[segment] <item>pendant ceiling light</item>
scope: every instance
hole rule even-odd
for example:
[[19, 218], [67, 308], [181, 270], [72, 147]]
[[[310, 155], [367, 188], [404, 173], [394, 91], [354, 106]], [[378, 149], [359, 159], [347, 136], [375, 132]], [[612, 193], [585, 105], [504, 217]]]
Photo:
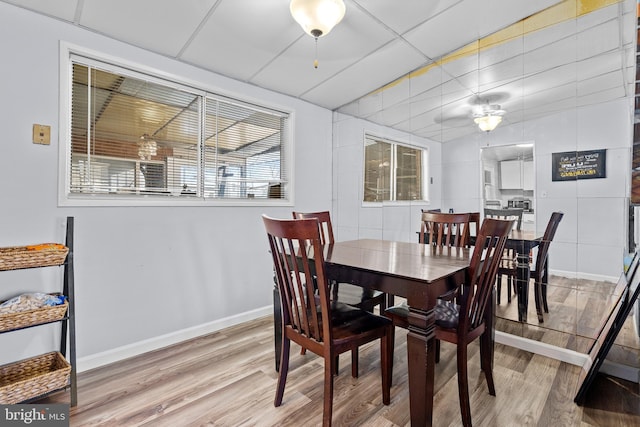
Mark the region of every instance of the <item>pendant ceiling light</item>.
[[141, 160], [150, 160], [152, 156], [157, 155], [157, 145], [156, 141], [152, 139], [149, 135], [145, 133], [145, 134], [141, 136], [138, 142], [138, 154]]
[[[343, 0], [292, 0], [290, 3], [290, 11], [293, 17], [303, 29], [308, 34], [315, 38], [317, 51], [317, 39], [327, 34], [343, 19], [346, 9]], [[318, 68], [317, 53], [314, 63], [314, 67]]]

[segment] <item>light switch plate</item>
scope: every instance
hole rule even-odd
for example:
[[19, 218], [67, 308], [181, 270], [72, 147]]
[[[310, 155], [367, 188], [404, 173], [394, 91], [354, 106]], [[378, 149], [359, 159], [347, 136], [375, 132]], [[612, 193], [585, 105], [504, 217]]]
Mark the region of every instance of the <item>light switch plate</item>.
[[50, 144], [50, 135], [51, 131], [50, 126], [46, 125], [34, 124], [33, 127], [33, 143], [37, 144], [48, 145]]

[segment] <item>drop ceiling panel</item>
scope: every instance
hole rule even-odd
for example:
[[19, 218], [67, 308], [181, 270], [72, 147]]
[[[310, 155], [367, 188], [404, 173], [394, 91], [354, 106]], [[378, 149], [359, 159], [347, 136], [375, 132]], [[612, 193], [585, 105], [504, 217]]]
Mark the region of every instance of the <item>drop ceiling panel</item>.
[[[614, 88], [622, 88], [623, 76], [621, 70], [617, 70], [606, 74], [599, 75], [594, 77], [577, 83], [577, 93], [578, 97], [591, 96], [600, 92], [607, 91]], [[603, 99], [605, 102], [607, 99]]]
[[[467, 0], [457, 4], [425, 23], [408, 32], [405, 36], [411, 43], [431, 58], [439, 57], [471, 42], [508, 26], [538, 11], [558, 2], [558, 0], [537, 1], [533, 2], [526, 0]], [[447, 38], [441, 35], [447, 33]]]
[[176, 56], [208, 13], [215, 0], [183, 0], [179, 2], [168, 0], [111, 0], [107, 1], [84, 1], [79, 24], [93, 29], [110, 37], [130, 43], [134, 45], [167, 55]]
[[[425, 60], [421, 55], [401, 41], [394, 41], [328, 80], [321, 85], [305, 94], [304, 98], [320, 105], [328, 105], [332, 102], [336, 103], [335, 107], [346, 104], [358, 98], [358, 94], [373, 91], [401, 76], [404, 70], [417, 68]], [[409, 81], [401, 78], [398, 82], [381, 90], [383, 102], [383, 106], [396, 104], [399, 100], [408, 98], [410, 91]]]
[[623, 57], [616, 51], [612, 51], [612, 52], [583, 60], [578, 63], [576, 69], [576, 77], [577, 81], [581, 81], [614, 71], [615, 70], [621, 70], [623, 67]]
[[48, 0], [4, 0], [5, 2], [14, 4], [21, 7], [68, 21], [73, 22], [79, 0], [58, 0], [54, 1]]
[[[460, 13], [463, 9], [459, 3], [425, 23], [408, 32], [404, 36], [409, 42], [430, 58], [435, 59], [440, 57], [470, 43], [478, 38], [477, 22], [473, 17], [470, 10], [465, 13]], [[443, 34], [447, 34], [447, 37], [442, 37]]]
[[[413, 97], [422, 93], [427, 92], [439, 86], [443, 79], [443, 70], [439, 65], [431, 64], [423, 67], [418, 71], [410, 74], [410, 96]], [[451, 77], [447, 76], [445, 77], [448, 79]]]
[[576, 57], [575, 58], [576, 46], [575, 39], [571, 38], [565, 38], [551, 44], [548, 44], [532, 51], [529, 51], [525, 54], [523, 71], [525, 75], [533, 74], [557, 67], [575, 63]]
[[382, 93], [378, 92], [378, 93], [370, 95], [360, 99], [360, 100], [354, 104], [358, 104], [358, 110], [360, 114], [360, 117], [364, 117], [367, 118], [374, 114], [382, 109]]
[[385, 88], [382, 92], [382, 101], [383, 99], [382, 108], [384, 109], [397, 106], [399, 104], [406, 102], [410, 95], [410, 80], [405, 78], [398, 80], [393, 84]]
[[583, 15], [581, 15], [577, 21], [577, 28], [578, 32], [580, 32], [591, 27], [597, 26], [604, 22], [613, 20], [617, 20], [619, 13], [619, 5], [618, 3], [607, 6], [594, 10], [590, 13]]
[[380, 124], [391, 127], [398, 123], [403, 121], [410, 113], [410, 106], [406, 103], [398, 104], [392, 107], [384, 109], [383, 111], [375, 115], [369, 118]]
[[477, 75], [479, 66], [478, 55], [476, 51], [462, 56], [458, 56], [456, 60], [442, 63], [441, 67], [446, 76], [445, 78], [456, 78], [464, 75], [473, 74]]
[[606, 90], [595, 93], [582, 96], [578, 97], [578, 106], [586, 106], [604, 102], [611, 101], [625, 97], [625, 92], [620, 86], [612, 88]]
[[[576, 17], [575, 8], [563, 6], [525, 21], [520, 20], [561, 0], [401, 0], [345, 0], [347, 11], [345, 18], [330, 34], [318, 40], [319, 69], [314, 69], [315, 43], [290, 16], [288, 0], [186, 0], [179, 2], [168, 0], [109, 1], [45, 0], [0, 0], [74, 23], [77, 15], [81, 26], [137, 46], [243, 81], [307, 100], [330, 109], [343, 105], [340, 111], [440, 140], [445, 140], [478, 131], [469, 116], [472, 110], [470, 100], [478, 93], [497, 97], [495, 102], [507, 111], [504, 123], [515, 123], [592, 102], [604, 102], [631, 92], [635, 81], [636, 1], [617, 2], [593, 1], [579, 3], [587, 13]], [[508, 27], [514, 28], [482, 41], [479, 55], [471, 49], [461, 49], [483, 36]], [[441, 67], [430, 60], [457, 51], [457, 56], [445, 56]], [[519, 29], [530, 31], [522, 36], [514, 35]]]
[[576, 59], [579, 60], [595, 56], [602, 53], [616, 49], [621, 46], [620, 33], [620, 28], [617, 24], [617, 21], [609, 21], [588, 29], [578, 34], [580, 42], [576, 50]]
[[482, 88], [485, 89], [492, 88], [514, 80], [519, 80], [523, 76], [524, 66], [524, 58], [521, 56], [517, 56], [485, 68], [481, 69], [479, 75], [479, 81]]
[[534, 1], [526, 0], [490, 0], [486, 1], [466, 0], [470, 3], [473, 2], [474, 7], [476, 7], [475, 17], [479, 23], [479, 33], [481, 37], [491, 34], [511, 24], [519, 21], [562, 1], [563, 0], [538, 0]]
[[477, 68], [483, 69], [488, 67], [508, 61], [514, 58], [520, 57], [525, 53], [524, 37], [514, 37], [502, 43], [498, 43], [480, 51], [479, 55]]
[[550, 106], [556, 103], [571, 101], [575, 107], [576, 87], [575, 83], [568, 83], [568, 84], [556, 86], [552, 88], [546, 88], [536, 91], [528, 91], [522, 99], [523, 101], [523, 107], [525, 111], [527, 111], [537, 107], [537, 106], [544, 105]]
[[[240, 80], [247, 81], [277, 56], [298, 39], [305, 37], [303, 30], [291, 17], [287, 2], [266, 2], [262, 0], [234, 0], [220, 2], [214, 12], [201, 28], [197, 35], [181, 55], [181, 59], [200, 66]], [[312, 61], [313, 47], [311, 46], [305, 57], [308, 61]], [[280, 88], [286, 94], [292, 91]], [[237, 21], [242, 16], [242, 25]], [[266, 87], [273, 87], [270, 83]]]
[[398, 34], [402, 34], [447, 9], [453, 5], [463, 0], [404, 0], [400, 2], [385, 0], [355, 0], [352, 2], [363, 8], [376, 17]]
[[[315, 40], [309, 36], [302, 37], [278, 56], [251, 79], [252, 83], [265, 87], [270, 87], [282, 92], [305, 98], [307, 92], [319, 89], [319, 85], [325, 82], [335, 75], [360, 61], [375, 61], [377, 51], [393, 40], [393, 34], [359, 10], [354, 8], [348, 12], [343, 21], [327, 35], [318, 39], [318, 52], [319, 68], [313, 69], [313, 60], [315, 53]], [[350, 87], [354, 82], [347, 80], [338, 89], [345, 88], [350, 91], [349, 95], [339, 92], [331, 93], [335, 99], [330, 103], [318, 104], [333, 109], [364, 94]], [[412, 53], [401, 43], [394, 44], [408, 58], [400, 63], [408, 67], [415, 67], [417, 53]], [[394, 72], [382, 82], [367, 84], [364, 89], [368, 92], [400, 75]], [[364, 80], [375, 79], [375, 70], [368, 70], [366, 79], [360, 75], [357, 79]], [[396, 58], [402, 55], [388, 50]], [[396, 69], [400, 64], [395, 64], [391, 69]], [[391, 67], [391, 59], [385, 66]]]

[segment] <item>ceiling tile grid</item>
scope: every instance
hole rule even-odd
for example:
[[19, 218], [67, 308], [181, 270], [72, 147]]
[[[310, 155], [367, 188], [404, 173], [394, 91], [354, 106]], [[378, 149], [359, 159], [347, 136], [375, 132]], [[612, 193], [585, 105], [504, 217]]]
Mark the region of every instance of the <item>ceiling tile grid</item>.
[[106, 1], [82, 1], [82, 8], [78, 24], [118, 40], [125, 41], [131, 44], [166, 55], [175, 57], [187, 42], [206, 16], [216, 0], [183, 0], [177, 2], [170, 0], [110, 0]]
[[[478, 130], [471, 118], [474, 96], [500, 104], [506, 110], [505, 123], [514, 123], [587, 103], [606, 102], [632, 93], [635, 79], [636, 0], [588, 0], [401, 0], [345, 0], [347, 11], [344, 19], [328, 34], [317, 41], [318, 70], [313, 68], [317, 45], [291, 17], [287, 0], [137, 0], [85, 1], [71, 0], [0, 0], [5, 3], [47, 15], [127, 43], [233, 78], [305, 100], [321, 106], [443, 141]], [[479, 51], [473, 49], [473, 42], [482, 47]]]
[[201, 28], [197, 35], [182, 52], [180, 59], [234, 78], [243, 81], [248, 81], [257, 73], [292, 44], [305, 36], [302, 30], [291, 17], [287, 2], [270, 2], [259, 0], [234, 0], [232, 1], [219, 1], [216, 8]]

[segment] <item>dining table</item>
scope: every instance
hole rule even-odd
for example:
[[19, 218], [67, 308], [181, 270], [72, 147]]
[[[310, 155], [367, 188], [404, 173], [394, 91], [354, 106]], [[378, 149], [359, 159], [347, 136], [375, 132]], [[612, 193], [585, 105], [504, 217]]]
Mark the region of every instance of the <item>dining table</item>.
[[[516, 290], [518, 309], [518, 321], [526, 323], [527, 319], [529, 293], [530, 271], [530, 254], [533, 248], [539, 246], [544, 235], [534, 230], [521, 230], [513, 229], [509, 235], [504, 248], [514, 250], [517, 268], [516, 285]], [[468, 245], [473, 246], [475, 242], [475, 233], [468, 235]], [[548, 277], [548, 261], [545, 265], [545, 273], [544, 277]], [[425, 241], [429, 239], [425, 236]]]
[[[350, 283], [368, 289], [377, 290], [405, 298], [409, 307], [407, 342], [408, 375], [410, 402], [410, 420], [412, 426], [432, 426], [435, 364], [435, 308], [437, 298], [466, 281], [472, 248], [438, 247], [416, 243], [369, 239], [361, 239], [324, 245], [325, 270], [329, 280], [339, 283]], [[481, 342], [488, 357], [481, 363], [493, 363], [493, 308], [486, 311], [487, 332]], [[274, 293], [274, 319], [276, 362], [277, 370], [281, 340], [280, 304], [276, 286]]]

